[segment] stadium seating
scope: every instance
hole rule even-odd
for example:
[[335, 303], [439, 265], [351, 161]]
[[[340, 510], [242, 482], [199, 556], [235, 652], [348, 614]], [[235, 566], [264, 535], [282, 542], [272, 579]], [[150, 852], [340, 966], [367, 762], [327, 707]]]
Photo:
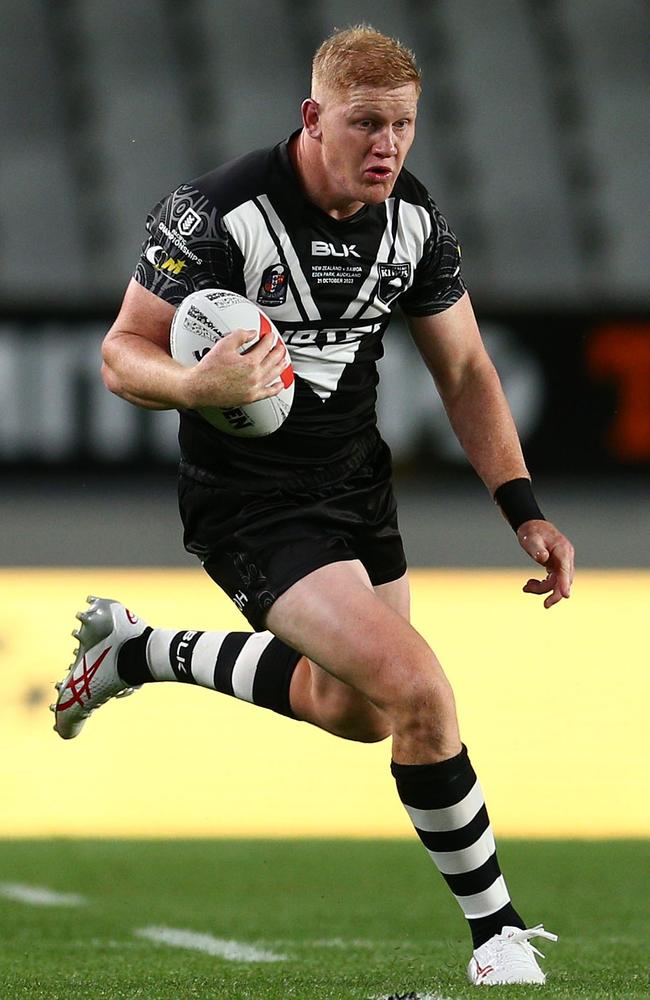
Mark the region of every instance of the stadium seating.
[[2, 154], [0, 158], [0, 189], [2, 193], [0, 216], [3, 250], [0, 272], [0, 298], [6, 302], [31, 300], [36, 282], [40, 296], [55, 299], [61, 287], [77, 292], [82, 280], [82, 250], [81, 227], [75, 196], [75, 177], [67, 154], [66, 113], [53, 47], [40, 0], [25, 0], [19, 5], [2, 3], [3, 43], [0, 47], [0, 77], [3, 81], [0, 102], [0, 133], [2, 137]]
[[522, 0], [407, 2], [315, 0], [299, 5], [242, 0], [234, 6], [199, 0], [184, 3], [72, 0], [50, 5], [43, 0], [1, 1], [5, 45], [0, 50], [3, 91], [0, 106], [2, 133], [0, 228], [7, 251], [0, 269], [0, 306], [54, 302], [76, 307], [112, 302], [125, 284], [137, 255], [146, 210], [174, 185], [256, 145], [269, 143], [299, 125], [299, 102], [308, 89], [310, 51], [334, 27], [365, 20], [414, 46], [426, 75], [416, 143], [410, 164], [425, 180], [460, 235], [465, 249], [465, 269], [476, 297], [489, 307], [590, 306], [595, 300], [623, 304], [645, 301], [647, 235], [642, 207], [648, 200], [648, 176], [641, 147], [647, 113], [647, 62], [644, 49], [650, 14], [642, 0], [575, 0], [530, 5]]

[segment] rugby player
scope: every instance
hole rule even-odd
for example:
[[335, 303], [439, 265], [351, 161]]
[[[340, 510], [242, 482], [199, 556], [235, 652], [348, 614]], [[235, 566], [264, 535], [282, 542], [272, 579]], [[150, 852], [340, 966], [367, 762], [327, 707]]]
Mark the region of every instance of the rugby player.
[[[530, 938], [555, 938], [540, 925], [529, 928], [514, 907], [502, 873], [482, 792], [459, 731], [452, 689], [433, 651], [409, 623], [409, 587], [392, 488], [389, 450], [378, 434], [375, 415], [376, 363], [392, 310], [398, 302], [468, 458], [516, 532], [518, 542], [546, 575], [526, 583], [524, 591], [543, 596], [546, 609], [569, 597], [573, 574], [573, 546], [537, 507], [516, 430], [497, 375], [484, 347], [461, 275], [458, 242], [422, 184], [403, 165], [414, 138], [421, 81], [414, 57], [403, 45], [363, 25], [326, 38], [314, 57], [311, 96], [302, 103], [302, 129], [272, 148], [257, 150], [179, 187], [151, 211], [141, 258], [103, 349], [105, 385], [127, 401], [150, 409], [179, 409], [181, 457], [179, 491], [185, 545], [248, 618], [253, 633], [153, 630], [116, 601], [93, 597], [81, 618], [75, 662], [59, 687], [55, 728], [62, 738], [76, 737], [89, 713], [110, 698], [146, 683], [169, 680], [202, 685], [312, 724], [340, 737], [367, 743], [392, 737], [392, 770], [399, 795], [419, 836], [462, 909], [473, 940], [469, 979], [478, 985], [545, 982]], [[282, 350], [263, 341], [241, 354], [253, 332], [240, 330], [218, 342], [194, 368], [182, 368], [169, 354], [169, 330], [176, 306], [194, 289], [225, 287], [256, 301], [272, 317], [288, 346], [296, 375], [296, 397], [287, 422], [269, 438], [243, 439], [223, 434], [198, 415], [199, 406], [235, 406], [272, 396], [283, 362]]]

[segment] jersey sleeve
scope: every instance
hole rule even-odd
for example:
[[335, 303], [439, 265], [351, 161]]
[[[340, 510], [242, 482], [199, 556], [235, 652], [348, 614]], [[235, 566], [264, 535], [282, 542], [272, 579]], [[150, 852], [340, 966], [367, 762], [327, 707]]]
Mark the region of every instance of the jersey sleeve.
[[461, 274], [461, 253], [458, 241], [445, 219], [431, 199], [428, 199], [428, 208], [432, 225], [431, 233], [425, 242], [421, 259], [416, 268], [412, 286], [398, 299], [403, 310], [407, 315], [418, 316], [432, 315], [444, 311], [460, 299], [466, 290]]
[[146, 288], [173, 305], [177, 305], [190, 293], [202, 288], [221, 287], [238, 290], [237, 269], [232, 242], [217, 210], [206, 195], [190, 183], [178, 188], [154, 207], [147, 217], [146, 226], [147, 234], [134, 275], [135, 280]]

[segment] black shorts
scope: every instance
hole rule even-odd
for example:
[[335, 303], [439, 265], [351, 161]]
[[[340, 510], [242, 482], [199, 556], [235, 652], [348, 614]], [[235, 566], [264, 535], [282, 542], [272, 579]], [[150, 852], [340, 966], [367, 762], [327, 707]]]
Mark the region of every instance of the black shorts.
[[317, 474], [288, 478], [280, 485], [253, 491], [222, 483], [213, 475], [182, 462], [179, 481], [179, 505], [184, 528], [185, 549], [199, 557], [211, 578], [228, 594], [256, 631], [264, 629], [266, 614], [276, 599], [292, 585], [316, 569], [337, 561], [360, 559], [374, 586], [401, 578], [407, 567], [397, 521], [396, 504], [392, 488], [390, 450], [378, 437], [374, 437], [347, 462]]

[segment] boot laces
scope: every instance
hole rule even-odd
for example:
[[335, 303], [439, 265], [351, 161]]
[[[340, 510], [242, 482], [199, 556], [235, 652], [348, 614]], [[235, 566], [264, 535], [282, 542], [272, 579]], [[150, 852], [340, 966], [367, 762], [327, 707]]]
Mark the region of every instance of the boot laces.
[[558, 936], [545, 930], [543, 925], [539, 924], [532, 928], [517, 930], [507, 938], [514, 943], [519, 943], [525, 945], [531, 949], [534, 953], [543, 958], [546, 956], [529, 942], [532, 937], [539, 937], [554, 941], [558, 941]]

